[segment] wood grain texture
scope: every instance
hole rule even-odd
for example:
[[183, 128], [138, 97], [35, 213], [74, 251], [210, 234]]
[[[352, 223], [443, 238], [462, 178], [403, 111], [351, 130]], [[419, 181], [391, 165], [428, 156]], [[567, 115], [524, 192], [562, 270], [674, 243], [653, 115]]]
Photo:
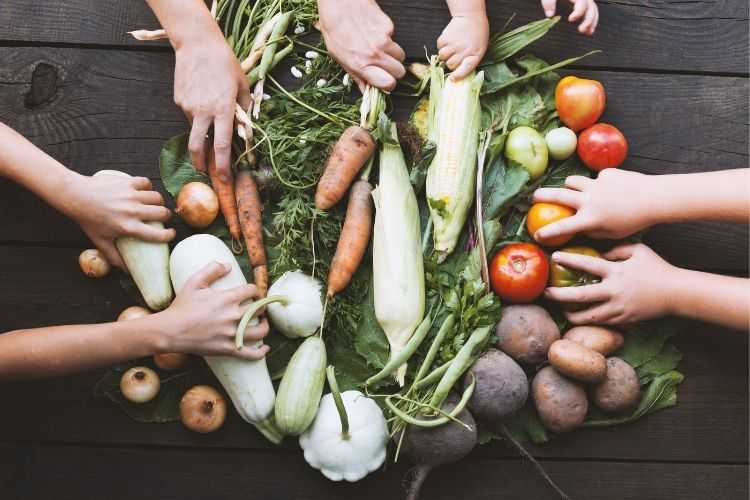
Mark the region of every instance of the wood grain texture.
[[[408, 469], [406, 462], [375, 472], [356, 484], [331, 482], [305, 464], [301, 454], [258, 453], [250, 455], [242, 452], [175, 449], [163, 449], [156, 455], [152, 450], [101, 447], [0, 445], [0, 461], [11, 464], [0, 469], [0, 486], [9, 498], [31, 500], [75, 500], [101, 498], [113, 500], [140, 498], [167, 500], [236, 499], [240, 492], [249, 498], [275, 500], [347, 499], [376, 500], [403, 498], [401, 481]], [[663, 464], [633, 464], [601, 461], [571, 462], [542, 462], [550, 475], [570, 497], [579, 500], [623, 499], [744, 500], [748, 492], [747, 465]], [[438, 469], [427, 479], [420, 498], [434, 500], [449, 499], [494, 500], [501, 498], [536, 500], [551, 500], [558, 498], [539, 478], [530, 467], [519, 460], [467, 459], [455, 464]]]
[[[742, 0], [679, 2], [667, 0], [650, 0], [642, 3], [605, 0], [598, 3], [600, 11], [599, 29], [593, 38], [584, 37], [564, 21], [533, 50], [556, 60], [598, 49], [605, 52], [580, 63], [587, 66], [748, 74], [748, 3]], [[154, 42], [137, 42], [125, 33], [134, 29], [159, 27], [144, 1], [120, 2], [116, 0], [67, 0], [63, 9], [56, 0], [6, 0], [0, 8], [0, 40], [40, 43], [59, 43], [101, 45], [153, 46]], [[450, 18], [444, 0], [380, 0], [380, 4], [396, 25], [395, 39], [406, 51], [410, 58], [423, 58], [426, 46], [434, 53], [434, 44]], [[493, 30], [501, 29], [508, 17], [516, 13], [512, 27], [543, 17], [543, 13], [538, 1], [516, 1], [511, 3], [501, 2], [487, 2]], [[559, 2], [560, 13], [565, 17], [571, 12], [567, 2]]]

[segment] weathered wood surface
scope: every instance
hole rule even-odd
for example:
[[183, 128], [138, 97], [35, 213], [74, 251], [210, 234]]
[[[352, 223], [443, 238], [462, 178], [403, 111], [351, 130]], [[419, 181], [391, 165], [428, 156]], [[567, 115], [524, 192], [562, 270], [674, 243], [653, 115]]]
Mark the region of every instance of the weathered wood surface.
[[[599, 29], [593, 39], [576, 36], [574, 26], [565, 26], [548, 35], [539, 54], [560, 59], [599, 48], [605, 52], [580, 63], [589, 66], [679, 71], [730, 73], [748, 74], [748, 3], [743, 0], [695, 1], [650, 0], [646, 2], [626, 2], [606, 0], [598, 3], [600, 11]], [[8, 1], [0, 5], [0, 41], [76, 44], [166, 48], [166, 42], [136, 42], [126, 31], [143, 28], [153, 29], [160, 26], [143, 1], [93, 0], [68, 0], [63, 9], [57, 0], [35, 0], [26, 2]], [[450, 18], [444, 0], [421, 0], [405, 2], [398, 0], [380, 0], [380, 4], [396, 25], [396, 41], [402, 45], [410, 58], [423, 58], [425, 45], [430, 49]], [[500, 29], [512, 14], [516, 14], [513, 26], [543, 17], [543, 12], [538, 1], [490, 4], [490, 15], [493, 28]], [[559, 8], [564, 17], [570, 13], [569, 3], [560, 1]]]

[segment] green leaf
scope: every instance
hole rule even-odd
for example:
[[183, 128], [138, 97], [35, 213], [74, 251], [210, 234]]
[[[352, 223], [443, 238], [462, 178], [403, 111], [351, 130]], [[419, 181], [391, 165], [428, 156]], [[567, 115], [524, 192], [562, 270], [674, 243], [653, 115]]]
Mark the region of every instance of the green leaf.
[[519, 442], [525, 442], [530, 441], [537, 444], [546, 443], [549, 439], [547, 433], [533, 406], [532, 402], [528, 401], [526, 405], [513, 415], [506, 419], [505, 424], [511, 436]]
[[266, 357], [266, 361], [269, 372], [272, 378], [276, 379], [283, 375], [285, 369], [294, 353], [302, 342], [302, 339], [290, 339], [276, 331], [272, 330], [264, 340], [265, 344], [269, 345], [270, 349]]
[[184, 133], [171, 138], [167, 141], [162, 148], [159, 158], [159, 165], [161, 178], [167, 190], [171, 195], [176, 197], [180, 190], [185, 184], [195, 181], [202, 182], [210, 184], [208, 176], [196, 170], [192, 164], [187, 146], [189, 137], [188, 133]]
[[517, 195], [529, 180], [529, 176], [528, 171], [519, 165], [513, 165], [506, 167], [504, 159], [501, 154], [488, 168], [484, 175], [484, 181], [482, 197], [483, 203], [483, 216], [484, 220], [493, 219], [498, 216], [501, 210], [507, 203], [510, 200]]
[[665, 343], [661, 351], [657, 355], [641, 365], [636, 369], [641, 385], [645, 385], [656, 377], [675, 369], [681, 360], [682, 356], [678, 349], [672, 343]]
[[366, 360], [367, 364], [371, 367], [371, 371], [380, 370], [388, 361], [390, 350], [386, 335], [378, 322], [375, 314], [374, 301], [374, 281], [371, 278], [367, 297], [361, 308], [361, 317], [354, 336], [354, 345], [356, 352]]
[[512, 56], [522, 50], [530, 44], [542, 37], [560, 20], [558, 16], [529, 23], [506, 33], [498, 34], [492, 37], [487, 51], [483, 59], [481, 64], [484, 65], [500, 62]]
[[657, 356], [662, 350], [667, 339], [676, 334], [679, 328], [679, 324], [675, 320], [668, 318], [640, 323], [625, 333], [625, 342], [622, 348], [618, 351], [617, 356], [621, 358], [637, 369]]
[[563, 187], [567, 177], [575, 175], [591, 177], [591, 171], [583, 165], [577, 155], [574, 155], [547, 173], [542, 183], [542, 187]]

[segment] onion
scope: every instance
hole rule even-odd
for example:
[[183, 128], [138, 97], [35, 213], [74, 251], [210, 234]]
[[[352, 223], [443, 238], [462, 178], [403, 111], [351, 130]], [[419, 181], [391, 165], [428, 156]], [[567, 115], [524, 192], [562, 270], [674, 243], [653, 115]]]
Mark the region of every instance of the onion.
[[156, 365], [163, 370], [175, 370], [181, 368], [186, 365], [189, 360], [189, 355], [182, 353], [161, 353], [159, 354], [155, 354], [153, 358]]
[[176, 203], [176, 213], [180, 215], [187, 224], [195, 228], [204, 228], [208, 226], [213, 222], [217, 215], [219, 210], [219, 205], [217, 196], [211, 187], [201, 182], [191, 182], [184, 185], [177, 196]]
[[147, 309], [140, 306], [131, 306], [122, 311], [119, 315], [117, 319], [118, 322], [141, 318], [149, 315], [152, 313]]
[[129, 369], [123, 375], [120, 381], [120, 388], [121, 392], [126, 399], [134, 403], [144, 403], [152, 400], [158, 393], [160, 389], [160, 380], [156, 372], [148, 367], [138, 366]]
[[107, 275], [111, 271], [111, 266], [102, 253], [96, 249], [87, 249], [82, 252], [79, 257], [79, 265], [86, 276], [93, 278], [101, 278]]
[[212, 432], [220, 428], [223, 424], [226, 417], [227, 407], [226, 402], [222, 395], [212, 387], [204, 385], [199, 385], [193, 387], [184, 394], [180, 403], [180, 415], [182, 423], [189, 429], [201, 433], [207, 433]]

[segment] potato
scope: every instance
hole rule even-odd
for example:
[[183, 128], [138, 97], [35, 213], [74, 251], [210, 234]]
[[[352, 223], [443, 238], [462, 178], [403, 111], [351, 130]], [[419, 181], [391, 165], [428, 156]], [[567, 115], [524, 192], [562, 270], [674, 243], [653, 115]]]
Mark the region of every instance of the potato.
[[547, 311], [537, 305], [513, 305], [504, 308], [496, 328], [497, 341], [496, 346], [517, 361], [527, 364], [534, 365], [543, 362], [546, 358], [548, 349], [553, 342], [560, 339], [559, 329]]
[[596, 383], [600, 382], [605, 378], [607, 370], [606, 358], [601, 354], [571, 340], [562, 339], [553, 343], [550, 347], [548, 354], [549, 362], [562, 374], [580, 381], [590, 383]]
[[472, 366], [469, 371], [464, 377], [464, 387], [472, 381], [472, 374], [476, 383], [474, 391], [468, 403], [469, 409], [474, 416], [485, 421], [492, 421], [501, 419], [513, 413], [523, 406], [528, 396], [529, 385], [525, 372], [511, 357], [496, 349], [488, 349]]
[[638, 377], [633, 367], [622, 359], [615, 357], [609, 357], [606, 362], [607, 366], [606, 377], [602, 382], [594, 387], [591, 393], [593, 403], [603, 411], [613, 413], [621, 413], [634, 409], [640, 398], [640, 385]]
[[532, 383], [532, 394], [535, 405], [540, 418], [545, 427], [555, 432], [566, 432], [574, 430], [582, 424], [588, 409], [588, 403], [584, 389], [581, 385], [561, 375], [551, 366], [546, 366], [536, 374]]
[[579, 326], [571, 329], [564, 334], [563, 338], [580, 344], [605, 356], [609, 356], [621, 348], [624, 343], [624, 338], [622, 334], [614, 330], [608, 328], [597, 326]]

